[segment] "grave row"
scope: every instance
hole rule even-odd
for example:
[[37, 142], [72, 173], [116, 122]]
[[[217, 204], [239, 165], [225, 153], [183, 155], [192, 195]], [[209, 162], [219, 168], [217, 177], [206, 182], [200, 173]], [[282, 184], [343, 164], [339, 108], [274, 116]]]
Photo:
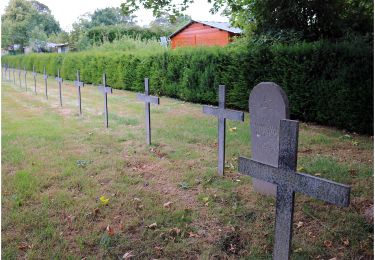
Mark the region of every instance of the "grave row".
[[[239, 157], [239, 172], [253, 177], [253, 184], [254, 190], [262, 194], [276, 196], [275, 239], [273, 254], [273, 259], [290, 259], [293, 222], [294, 202], [295, 192], [299, 192], [317, 199], [339, 206], [348, 207], [350, 202], [350, 186], [342, 184], [296, 171], [297, 163], [298, 143], [299, 121], [289, 120], [289, 110], [288, 99], [284, 91], [277, 84], [270, 82], [262, 82], [252, 89], [249, 99], [250, 125], [252, 141], [252, 158]], [[222, 176], [224, 172], [225, 160], [225, 145], [226, 119], [244, 121], [244, 112], [226, 109], [225, 104], [225, 85], [219, 85], [219, 107], [203, 106], [203, 113], [214, 116], [218, 118], [218, 175]], [[145, 94], [137, 94], [137, 100], [145, 102], [146, 120], [146, 144], [151, 145], [151, 127], [150, 104], [160, 104], [159, 97], [149, 95], [149, 79], [145, 78], [144, 82], [145, 88]], [[112, 92], [112, 88], [106, 84], [106, 74], [103, 74], [102, 84], [98, 86], [104, 97], [105, 124], [108, 128], [108, 117], [107, 94]], [[82, 114], [81, 99], [81, 88], [85, 85], [80, 79], [79, 71], [77, 71], [77, 79], [74, 84], [78, 91], [78, 102], [80, 115]], [[15, 70], [5, 65], [1, 75], [5, 78], [8, 72], [8, 80], [11, 81], [9, 70], [13, 70], [13, 82], [16, 83], [15, 76]], [[58, 69], [56, 80], [59, 86], [60, 105], [62, 106], [61, 87], [63, 80]], [[46, 70], [44, 66], [43, 76], [45, 83], [45, 95], [48, 100]], [[36, 94], [36, 72], [33, 66], [34, 91]], [[18, 68], [19, 81], [21, 87], [21, 69]], [[27, 92], [26, 79], [26, 70], [24, 66], [25, 86]]]

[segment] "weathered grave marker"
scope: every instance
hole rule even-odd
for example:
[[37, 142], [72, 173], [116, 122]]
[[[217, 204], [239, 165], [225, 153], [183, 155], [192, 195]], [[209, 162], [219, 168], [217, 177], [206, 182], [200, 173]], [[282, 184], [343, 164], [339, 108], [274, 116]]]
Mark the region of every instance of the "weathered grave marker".
[[112, 95], [112, 88], [107, 85], [106, 84], [106, 75], [104, 72], [102, 80], [103, 84], [101, 85], [99, 85], [99, 91], [103, 93], [104, 97], [104, 107], [105, 121], [105, 125], [108, 129], [109, 122], [108, 121], [108, 114], [107, 97], [107, 93], [111, 93]]
[[62, 108], [62, 90], [61, 88], [62, 86], [63, 79], [64, 78], [60, 77], [60, 69], [58, 69], [58, 74], [56, 78], [55, 79], [57, 80], [59, 87], [59, 95], [60, 105]]
[[[273, 255], [274, 259], [286, 260], [289, 259], [291, 246], [294, 205], [294, 193], [298, 192], [335, 205], [347, 207], [350, 201], [350, 186], [345, 185], [306, 174], [296, 172], [298, 144], [298, 121], [283, 119], [279, 120], [279, 126], [276, 130], [273, 124], [262, 126], [262, 132], [276, 132], [279, 137], [279, 143], [277, 151], [277, 166], [273, 163], [261, 162], [255, 158], [250, 159], [242, 157], [239, 158], [239, 172], [270, 183], [277, 186], [276, 201], [275, 240]], [[252, 131], [252, 146], [255, 145], [253, 140], [259, 135], [258, 131]], [[272, 102], [280, 101], [276, 99], [268, 99], [268, 106], [263, 108], [273, 107]], [[268, 83], [260, 86], [269, 90]], [[275, 137], [276, 133], [272, 133], [271, 138]]]
[[37, 92], [36, 79], [37, 73], [35, 71], [35, 67], [33, 64], [33, 70], [32, 74], [34, 79], [34, 93], [37, 94]]
[[18, 71], [19, 85], [21, 87], [22, 87], [21, 76], [21, 67], [19, 64]]
[[44, 66], [43, 76], [45, 83], [45, 95], [47, 100], [48, 100], [48, 96], [47, 83], [48, 75], [46, 73], [46, 66]]
[[27, 91], [27, 78], [26, 80], [27, 73], [26, 66], [24, 66], [24, 74], [25, 88], [26, 93]]
[[13, 73], [13, 83], [16, 84], [15, 70], [14, 66], [12, 69]]
[[84, 87], [84, 82], [81, 82], [80, 79], [80, 74], [78, 69], [77, 72], [77, 79], [78, 80], [74, 81], [74, 86], [77, 87], [78, 93], [78, 100], [79, 112], [81, 116], [82, 114], [81, 97], [81, 87]]
[[159, 105], [160, 103], [159, 97], [149, 95], [149, 79], [147, 78], [144, 79], [145, 89], [145, 94], [138, 93], [137, 96], [137, 100], [144, 101], [145, 103], [146, 124], [146, 141], [149, 146], [151, 143], [151, 128], [150, 109], [150, 103]]
[[227, 109], [225, 107], [225, 97], [226, 93], [225, 89], [225, 85], [219, 85], [219, 107], [207, 106], [203, 106], [203, 113], [207, 114], [212, 115], [218, 118], [218, 173], [221, 177], [223, 175], [225, 166], [225, 151], [226, 129], [226, 119], [228, 119], [240, 121], [244, 121], [244, 114], [243, 112]]
[[[277, 84], [270, 82], [262, 82], [253, 88], [250, 94], [249, 101], [250, 123], [252, 138], [252, 155], [253, 159], [259, 162], [274, 166], [278, 166], [279, 144], [279, 131], [280, 119], [289, 119], [289, 109], [288, 100], [285, 93]], [[276, 196], [276, 186], [258, 179], [253, 179], [253, 184], [254, 190], [262, 194]]]

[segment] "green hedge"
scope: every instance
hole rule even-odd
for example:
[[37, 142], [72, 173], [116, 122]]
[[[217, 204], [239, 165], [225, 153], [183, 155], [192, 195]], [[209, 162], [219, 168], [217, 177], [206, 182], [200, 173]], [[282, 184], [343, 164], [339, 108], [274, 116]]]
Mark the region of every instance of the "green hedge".
[[199, 48], [170, 50], [152, 55], [88, 52], [61, 54], [35, 54], [3, 57], [3, 63], [8, 63], [14, 66], [26, 65], [29, 70], [35, 64], [37, 71], [41, 72], [46, 64], [48, 74], [56, 74], [57, 68], [61, 68], [62, 77], [69, 80], [75, 79], [77, 69], [81, 70], [81, 78], [87, 83], [99, 84], [103, 71], [106, 71], [109, 85], [115, 88], [136, 91], [143, 91], [143, 77], [149, 77], [151, 92], [192, 102], [217, 104], [217, 85], [226, 84], [228, 91], [227, 101], [229, 107], [248, 110], [248, 99], [251, 89], [261, 81], [274, 81], [286, 91], [289, 99], [292, 118], [346, 129], [354, 132], [373, 134], [373, 46], [365, 43], [354, 44], [345, 42], [334, 43], [322, 41], [313, 43], [303, 43], [292, 45], [255, 46], [244, 48]]

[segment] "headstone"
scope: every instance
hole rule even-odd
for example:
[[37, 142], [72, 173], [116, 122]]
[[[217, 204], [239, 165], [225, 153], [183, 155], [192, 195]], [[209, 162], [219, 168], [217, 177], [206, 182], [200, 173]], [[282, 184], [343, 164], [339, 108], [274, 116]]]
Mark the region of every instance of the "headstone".
[[149, 146], [151, 143], [151, 128], [150, 109], [150, 103], [159, 105], [160, 103], [159, 97], [149, 95], [149, 79], [147, 78], [144, 79], [145, 89], [145, 94], [142, 94], [138, 93], [137, 96], [137, 100], [144, 101], [145, 103], [146, 124], [146, 141]]
[[226, 119], [228, 119], [240, 121], [244, 121], [244, 114], [243, 112], [227, 109], [225, 107], [225, 97], [226, 93], [224, 85], [219, 85], [219, 107], [207, 106], [203, 106], [203, 113], [207, 114], [212, 115], [218, 118], [218, 175], [223, 176], [225, 165], [225, 151], [226, 129]]
[[104, 73], [102, 78], [103, 84], [101, 85], [99, 85], [99, 91], [103, 93], [104, 97], [104, 107], [105, 121], [105, 125], [108, 129], [109, 122], [108, 121], [108, 114], [107, 97], [107, 93], [111, 93], [112, 95], [112, 88], [107, 85], [106, 84], [106, 74]]
[[60, 69], [58, 69], [58, 74], [56, 78], [55, 79], [57, 80], [59, 88], [59, 95], [60, 105], [62, 108], [62, 88], [61, 90], [63, 80], [61, 76], [60, 78]]
[[[277, 152], [278, 160], [277, 165], [261, 162], [253, 157], [252, 159], [241, 157], [239, 159], [239, 172], [253, 177], [266, 182], [271, 183], [277, 187], [276, 200], [275, 234], [273, 256], [274, 259], [287, 260], [290, 256], [292, 235], [294, 204], [294, 193], [298, 192], [335, 205], [347, 207], [350, 201], [350, 186], [345, 185], [303, 173], [296, 172], [298, 144], [298, 121], [281, 119], [276, 131], [273, 124], [263, 126], [262, 132], [270, 132], [277, 131], [279, 138], [279, 143]], [[272, 106], [271, 102], [277, 102], [280, 100], [274, 99], [268, 102], [268, 106], [265, 109]], [[255, 130], [252, 134], [252, 138], [258, 134]], [[267, 87], [267, 85], [262, 86]]]
[[47, 83], [48, 75], [46, 73], [46, 67], [44, 66], [43, 76], [45, 83], [45, 95], [47, 100], [48, 100], [48, 96]]
[[24, 74], [25, 88], [26, 93], [27, 91], [27, 78], [26, 80], [27, 73], [26, 66], [24, 66]]
[[37, 94], [37, 90], [36, 79], [37, 73], [35, 71], [35, 67], [33, 64], [33, 70], [32, 74], [34, 79], [34, 93]]
[[77, 72], [77, 79], [78, 80], [74, 81], [74, 86], [77, 87], [78, 93], [78, 100], [79, 112], [81, 116], [82, 114], [81, 97], [81, 87], [84, 87], [84, 82], [81, 82], [80, 79], [80, 74], [78, 69]]
[[[251, 142], [252, 154], [253, 159], [266, 164], [274, 166], [278, 166], [279, 144], [279, 131], [280, 119], [289, 119], [289, 109], [288, 100], [284, 91], [277, 85], [271, 82], [262, 82], [253, 88], [250, 94], [249, 101], [250, 122], [251, 134], [252, 138]], [[258, 179], [253, 179], [253, 184], [254, 190], [262, 194], [276, 196], [276, 186]]]

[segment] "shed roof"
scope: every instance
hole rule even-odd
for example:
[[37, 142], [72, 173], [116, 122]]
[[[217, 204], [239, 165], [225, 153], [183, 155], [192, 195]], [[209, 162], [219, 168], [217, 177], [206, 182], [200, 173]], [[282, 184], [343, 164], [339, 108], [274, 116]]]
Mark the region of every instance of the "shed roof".
[[195, 22], [198, 23], [199, 23], [216, 28], [222, 30], [230, 32], [236, 34], [240, 34], [242, 33], [242, 29], [234, 27], [231, 26], [230, 23], [226, 22], [221, 22], [207, 21], [203, 21], [191, 20], [190, 22], [185, 25], [169, 36], [169, 38], [171, 38], [190, 25]]

